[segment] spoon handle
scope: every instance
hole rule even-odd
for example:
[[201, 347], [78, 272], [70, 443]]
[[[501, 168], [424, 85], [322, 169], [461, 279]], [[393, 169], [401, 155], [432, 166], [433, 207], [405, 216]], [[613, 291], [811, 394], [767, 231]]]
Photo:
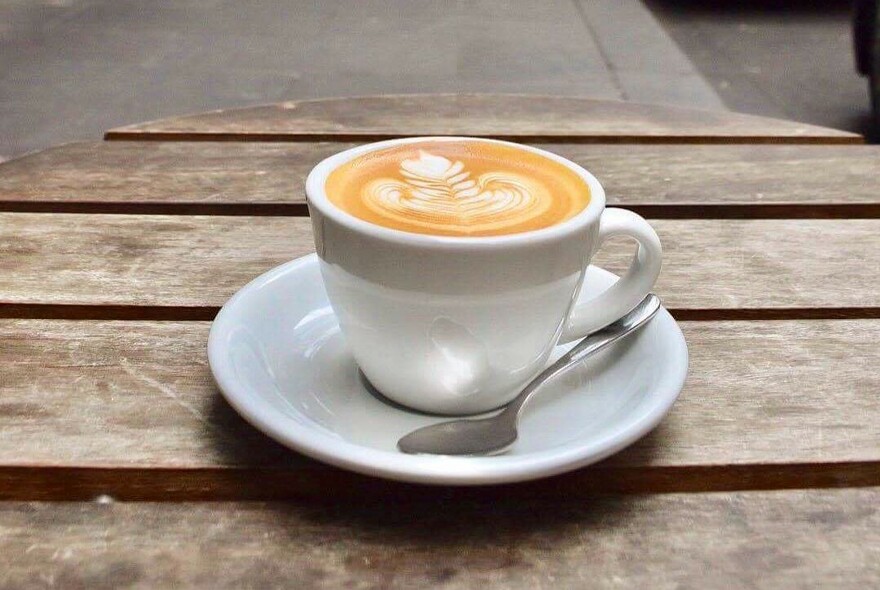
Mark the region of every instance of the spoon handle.
[[516, 422], [521, 410], [540, 386], [548, 380], [564, 372], [574, 365], [630, 333], [652, 318], [660, 308], [660, 300], [655, 294], [649, 294], [630, 312], [616, 321], [584, 338], [575, 346], [531, 381], [523, 390], [503, 411], [499, 416], [503, 416]]

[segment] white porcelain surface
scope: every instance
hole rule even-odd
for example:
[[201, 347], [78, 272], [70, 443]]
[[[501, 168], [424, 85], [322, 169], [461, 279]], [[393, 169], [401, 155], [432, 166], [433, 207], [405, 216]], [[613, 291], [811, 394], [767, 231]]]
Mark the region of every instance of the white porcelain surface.
[[[284, 445], [320, 460], [362, 473], [413, 482], [455, 484], [488, 484], [532, 479], [559, 473], [598, 461], [634, 442], [654, 427], [671, 407], [683, 385], [687, 368], [687, 350], [683, 335], [669, 313], [662, 309], [646, 328], [547, 386], [524, 411], [520, 439], [506, 455], [482, 458], [406, 456], [395, 449], [401, 435], [444, 418], [414, 413], [379, 400], [368, 392], [327, 299], [315, 254], [289, 262], [255, 279], [227, 302], [212, 325], [208, 346], [210, 369], [228, 402], [253, 425]], [[617, 277], [601, 269], [589, 267], [581, 298], [588, 299], [612, 284]], [[563, 353], [567, 345], [555, 348], [551, 360]]]
[[[554, 154], [526, 146], [516, 145], [519, 150], [539, 153], [572, 169], [582, 178], [592, 197], [587, 207], [573, 218], [545, 229], [493, 237], [446, 237], [402, 232], [365, 222], [336, 208], [323, 191], [327, 176], [338, 166], [369, 151], [417, 141], [490, 141], [449, 137], [394, 140], [362, 146], [334, 155], [317, 165], [307, 178], [306, 189], [324, 284], [348, 344], [361, 369], [378, 388], [394, 401], [419, 410], [454, 415], [487, 411], [506, 403], [543, 368], [557, 343], [574, 340], [609, 323], [632, 309], [650, 291], [660, 271], [661, 252], [659, 240], [650, 225], [638, 215], [621, 209], [605, 209], [605, 194], [598, 180], [581, 167]], [[633, 237], [640, 245], [628, 274], [614, 288], [573, 305], [591, 257], [606, 238], [619, 235]]]

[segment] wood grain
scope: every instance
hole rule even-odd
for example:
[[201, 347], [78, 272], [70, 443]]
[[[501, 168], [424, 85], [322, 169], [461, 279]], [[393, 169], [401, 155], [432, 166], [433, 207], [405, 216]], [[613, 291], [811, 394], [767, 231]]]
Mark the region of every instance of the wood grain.
[[432, 95], [394, 95], [287, 102], [248, 108], [216, 111], [131, 125], [107, 131], [105, 139], [244, 141], [378, 140], [392, 137], [426, 135], [470, 135], [534, 141], [557, 141], [646, 143], [862, 143], [861, 136], [847, 132], [787, 121], [718, 111], [703, 111], [664, 106], [557, 96], [436, 94]]
[[[221, 499], [407, 497], [424, 488], [384, 482], [327, 467], [281, 447], [245, 423], [224, 401], [214, 386], [206, 362], [207, 322], [189, 322], [0, 320], [0, 365], [5, 367], [0, 389], [0, 427], [5, 442], [0, 447], [0, 499], [87, 499], [103, 493], [123, 499]], [[597, 491], [634, 492], [691, 491], [880, 485], [880, 376], [875, 369], [880, 359], [875, 342], [880, 320], [847, 321], [685, 322], [683, 327], [691, 354], [688, 382], [674, 409], [657, 430], [628, 449], [597, 466], [545, 482], [478, 491], [458, 490], [459, 495], [569, 497]], [[431, 497], [448, 498], [449, 489], [435, 487]]]
[[[303, 186], [309, 170], [322, 159], [357, 143], [286, 143], [84, 142], [49, 149], [0, 164], [0, 209], [11, 211], [202, 214], [307, 215]], [[650, 146], [550, 144], [540, 146], [582, 165], [598, 176], [606, 187], [609, 204], [626, 206], [659, 217], [781, 217], [880, 217], [880, 196], [875, 183], [880, 174], [880, 149], [875, 146], [778, 146], [684, 145]]]
[[[0, 274], [0, 310], [6, 305], [108, 305], [216, 308], [249, 280], [281, 263], [314, 250], [308, 218], [40, 214], [2, 213], [0, 217]], [[654, 220], [664, 246], [664, 268], [657, 289], [668, 307], [677, 310], [821, 309], [880, 308], [880, 293], [875, 286], [880, 270], [880, 220]], [[598, 265], [617, 270], [630, 249], [626, 242], [614, 240], [595, 257]]]
[[[880, 203], [875, 186], [880, 164], [875, 147], [729, 144], [855, 144], [861, 136], [797, 123], [739, 115], [559, 97], [450, 95], [305, 101], [174, 118], [109, 131], [106, 138], [132, 140], [63, 146], [0, 165], [0, 316], [42, 319], [0, 319], [0, 504], [0, 587], [341, 587], [547, 587], [592, 586], [725, 587], [875, 586], [880, 580], [880, 488], [797, 491], [792, 489], [880, 486], [880, 417], [877, 330], [880, 318]], [[679, 318], [700, 319], [683, 325], [691, 354], [689, 379], [679, 403], [656, 431], [600, 465], [531, 484], [470, 489], [400, 485], [331, 468], [285, 449], [246, 424], [219, 396], [206, 365], [205, 346], [210, 317], [231, 294], [255, 275], [313, 249], [302, 189], [305, 174], [321, 158], [361, 141], [422, 134], [492, 136], [536, 143], [581, 163], [601, 177], [613, 203], [653, 216], [667, 256], [658, 290]], [[614, 242], [596, 261], [618, 269], [624, 249]], [[729, 318], [852, 317], [847, 320], [716, 321]], [[207, 504], [118, 504], [115, 500], [213, 501]], [[223, 503], [219, 500], [298, 500], [283, 504]]]
[[478, 587], [516, 589], [649, 587], [654, 588], [871, 588], [880, 583], [880, 489], [816, 492], [768, 492], [638, 497], [594, 497], [588, 501], [547, 503], [483, 502], [422, 506], [352, 503], [329, 506], [242, 503], [132, 504], [66, 503], [60, 504], [0, 503], [0, 586], [7, 588], [53, 587], [103, 589], [126, 587], [283, 588], [416, 588], [440, 586], [454, 590]]

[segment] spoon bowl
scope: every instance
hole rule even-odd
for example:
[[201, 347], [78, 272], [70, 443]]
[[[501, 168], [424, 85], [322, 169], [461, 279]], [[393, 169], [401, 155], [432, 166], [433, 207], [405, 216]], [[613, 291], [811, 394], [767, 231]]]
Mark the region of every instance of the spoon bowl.
[[400, 449], [412, 454], [434, 454], [464, 456], [478, 456], [502, 453], [508, 449], [516, 442], [518, 434], [516, 425], [508, 420], [500, 421], [495, 416], [479, 419], [464, 419], [445, 422], [416, 430], [400, 439], [398, 445]]

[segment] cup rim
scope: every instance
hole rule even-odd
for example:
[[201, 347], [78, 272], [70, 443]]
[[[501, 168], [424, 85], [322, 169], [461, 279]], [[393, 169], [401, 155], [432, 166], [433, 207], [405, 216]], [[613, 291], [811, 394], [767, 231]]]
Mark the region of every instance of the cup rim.
[[[318, 209], [320, 213], [352, 231], [374, 238], [400, 244], [416, 246], [447, 248], [498, 248], [552, 241], [566, 237], [597, 221], [605, 207], [605, 192], [598, 179], [581, 166], [561, 156], [539, 148], [512, 142], [485, 138], [462, 136], [420, 136], [387, 140], [365, 144], [339, 152], [322, 160], [308, 174], [305, 187], [308, 204]], [[496, 236], [446, 236], [416, 233], [386, 227], [368, 222], [340, 209], [327, 198], [325, 187], [327, 178], [338, 167], [363, 154], [399, 145], [424, 141], [467, 141], [498, 144], [512, 147], [540, 155], [566, 166], [580, 176], [590, 189], [590, 202], [582, 211], [564, 222], [540, 229]]]

